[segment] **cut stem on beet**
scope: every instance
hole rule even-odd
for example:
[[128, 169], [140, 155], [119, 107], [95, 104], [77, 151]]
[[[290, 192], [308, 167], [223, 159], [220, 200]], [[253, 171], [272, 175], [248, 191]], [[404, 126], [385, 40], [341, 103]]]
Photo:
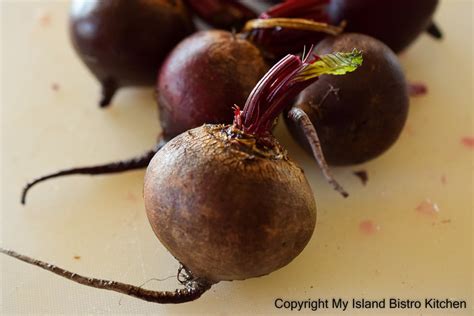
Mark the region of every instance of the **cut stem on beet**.
[[337, 35], [341, 33], [344, 28], [344, 24], [337, 26], [330, 25], [326, 23], [312, 21], [312, 20], [297, 18], [270, 18], [266, 19], [254, 19], [247, 22], [241, 32], [250, 32], [257, 29], [282, 28], [295, 30], [306, 31], [322, 32], [331, 35]]
[[[275, 119], [301, 91], [316, 81], [321, 74], [341, 75], [353, 71], [362, 64], [362, 53], [354, 49], [351, 53], [328, 54], [320, 57], [308, 54], [303, 60], [293, 55], [288, 55], [278, 63], [261, 79], [248, 98], [243, 111], [236, 109], [234, 123], [235, 127], [246, 133], [258, 136], [264, 136], [270, 133]], [[325, 160], [316, 130], [307, 115], [301, 109], [292, 109], [289, 113], [289, 119], [294, 121], [302, 130], [311, 146], [315, 158], [325, 178], [343, 197], [347, 197], [348, 193], [344, 189], [333, 177]]]

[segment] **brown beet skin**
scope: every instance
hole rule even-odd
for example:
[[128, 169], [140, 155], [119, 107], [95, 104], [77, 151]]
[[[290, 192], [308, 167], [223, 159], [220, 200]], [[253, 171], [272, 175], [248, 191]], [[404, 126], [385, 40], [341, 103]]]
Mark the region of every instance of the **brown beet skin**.
[[242, 106], [255, 85], [268, 69], [261, 53], [255, 46], [245, 39], [241, 39], [229, 32], [213, 30], [198, 32], [183, 40], [169, 55], [161, 68], [157, 85], [157, 101], [160, 112], [160, 120], [164, 138], [169, 139], [189, 129], [200, 126], [205, 123], [232, 123], [233, 113], [231, 108], [234, 104]]
[[265, 275], [286, 265], [300, 253], [308, 242], [314, 230], [316, 218], [316, 206], [312, 192], [302, 170], [287, 158], [279, 144], [265, 157], [248, 145], [232, 142], [223, 131], [224, 125], [205, 125], [179, 135], [164, 146], [151, 161], [146, 173], [144, 190], [145, 204], [149, 221], [156, 235], [170, 252], [174, 256], [197, 277], [213, 282], [225, 280], [239, 280]]
[[382, 41], [397, 53], [405, 48], [415, 40], [421, 33], [425, 31], [432, 22], [432, 18], [438, 4], [439, 0], [331, 0], [328, 11], [331, 23], [337, 25], [345, 20], [347, 23], [346, 32], [354, 32], [366, 34], [376, 38]]
[[160, 65], [172, 48], [183, 38], [193, 31], [194, 27], [182, 0], [90, 0], [74, 0], [71, 7], [70, 18], [70, 34], [73, 45], [80, 57], [102, 84], [113, 81], [115, 86], [153, 85]]
[[[385, 45], [379, 41], [366, 35], [352, 33], [348, 33], [332, 38], [328, 38], [323, 41], [315, 48], [314, 53], [321, 55], [335, 51], [351, 51], [354, 47], [362, 51], [364, 60], [362, 66], [354, 72], [343, 76], [334, 76], [324, 75], [316, 82], [302, 92], [294, 105], [306, 112], [317, 130], [325, 157], [328, 163], [334, 165], [347, 165], [361, 163], [376, 157], [389, 148], [398, 138], [407, 118], [409, 103], [407, 84], [401, 67], [395, 54]], [[305, 137], [293, 122], [286, 120], [289, 129], [299, 142], [310, 152], [310, 149]]]

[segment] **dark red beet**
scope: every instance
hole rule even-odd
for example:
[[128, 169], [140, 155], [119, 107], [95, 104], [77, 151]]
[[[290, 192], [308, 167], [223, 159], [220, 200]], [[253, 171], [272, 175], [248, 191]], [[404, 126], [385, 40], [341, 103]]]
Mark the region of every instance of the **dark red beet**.
[[261, 53], [252, 43], [229, 32], [213, 30], [215, 31], [203, 31], [196, 33], [182, 41], [170, 54], [165, 61], [160, 71], [157, 86], [157, 102], [159, 107], [160, 119], [164, 137], [168, 140], [189, 129], [200, 126], [204, 123], [232, 123], [233, 116], [230, 110], [233, 104], [244, 104], [252, 89], [268, 68]]
[[101, 107], [107, 106], [118, 88], [126, 86], [135, 86], [154, 85], [158, 68], [170, 50], [183, 38], [195, 30], [182, 0], [158, 0], [154, 1], [142, 0], [109, 0], [105, 1], [95, 0], [73, 0], [70, 16], [70, 34], [73, 45], [79, 56], [101, 83], [103, 96], [100, 102]]
[[[396, 53], [401, 51], [414, 41], [421, 33], [429, 29], [432, 23], [432, 18], [438, 4], [439, 0], [331, 0], [328, 10], [330, 18], [330, 23], [335, 24], [341, 23], [345, 19], [347, 22], [346, 31], [367, 34], [380, 40], [386, 44]], [[432, 26], [433, 34], [440, 34], [438, 30], [436, 33]]]
[[[407, 86], [403, 72], [395, 54], [385, 45], [379, 41], [366, 35], [347, 33], [334, 38], [328, 38], [320, 43], [313, 51], [317, 54], [323, 54], [334, 51], [346, 51], [355, 48], [362, 50], [365, 58], [363, 64], [356, 72], [342, 76], [323, 76], [300, 95], [295, 103], [295, 107], [301, 109], [307, 114], [317, 130], [323, 152], [328, 163], [334, 165], [345, 165], [361, 163], [371, 159], [379, 155], [389, 148], [397, 139], [405, 123], [408, 111], [409, 101]], [[309, 146], [301, 130], [293, 121], [286, 119], [291, 132], [302, 145], [309, 150]]]

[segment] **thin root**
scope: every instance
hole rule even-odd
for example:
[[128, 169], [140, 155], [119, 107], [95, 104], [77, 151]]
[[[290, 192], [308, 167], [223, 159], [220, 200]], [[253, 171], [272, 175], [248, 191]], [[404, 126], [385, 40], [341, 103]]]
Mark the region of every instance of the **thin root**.
[[211, 288], [211, 283], [201, 279], [194, 278], [190, 272], [186, 271], [187, 280], [181, 282], [185, 287], [174, 291], [154, 291], [131, 285], [119, 282], [93, 278], [85, 277], [80, 275], [63, 269], [54, 265], [23, 255], [11, 250], [4, 249], [0, 247], [0, 252], [4, 254], [19, 260], [38, 267], [80, 284], [91, 287], [113, 291], [117, 292], [150, 302], [165, 304], [175, 304], [188, 302], [198, 299], [204, 293]]
[[439, 40], [440, 39], [444, 38], [443, 37], [442, 31], [440, 29], [436, 24], [435, 22], [432, 22], [428, 28], [427, 28], [426, 32], [434, 38]]
[[21, 203], [25, 205], [27, 195], [30, 189], [35, 185], [46, 180], [63, 176], [80, 174], [87, 175], [98, 175], [123, 172], [140, 169], [147, 167], [154, 155], [164, 146], [165, 142], [160, 140], [154, 149], [148, 151], [140, 156], [125, 160], [95, 166], [72, 168], [63, 170], [40, 177], [30, 182], [23, 188], [21, 198]]
[[110, 78], [105, 80], [102, 83], [102, 92], [101, 98], [99, 102], [99, 105], [101, 108], [105, 108], [109, 106], [112, 100], [112, 99], [116, 92], [118, 88], [116, 81]]
[[349, 195], [344, 189], [334, 178], [331, 173], [324, 156], [316, 130], [305, 112], [299, 108], [293, 107], [288, 114], [288, 118], [298, 125], [301, 129], [305, 135], [307, 140], [311, 147], [313, 155], [317, 162], [327, 182], [331, 184], [337, 192], [338, 192], [345, 198], [349, 196]]

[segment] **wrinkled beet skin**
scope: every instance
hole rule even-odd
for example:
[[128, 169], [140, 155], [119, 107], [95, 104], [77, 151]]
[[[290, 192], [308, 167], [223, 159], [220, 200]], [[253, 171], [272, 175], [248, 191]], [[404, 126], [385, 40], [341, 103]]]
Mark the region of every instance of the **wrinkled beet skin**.
[[73, 0], [70, 15], [70, 34], [74, 48], [84, 62], [101, 83], [107, 83], [118, 87], [123, 86], [130, 86], [153, 85], [160, 65], [168, 53], [179, 41], [194, 30], [192, 22], [181, 0], [87, 0]]
[[432, 21], [432, 17], [438, 4], [439, 0], [332, 0], [328, 10], [331, 24], [337, 25], [346, 19], [347, 23], [346, 32], [354, 32], [366, 34], [376, 38], [382, 41], [397, 53], [404, 49], [410, 44], [423, 32], [428, 28]]
[[[316, 82], [301, 93], [294, 105], [306, 111], [317, 131], [325, 157], [329, 164], [336, 165], [347, 165], [361, 163], [376, 157], [389, 148], [397, 139], [405, 123], [408, 114], [409, 100], [406, 81], [403, 72], [395, 54], [385, 45], [379, 41], [364, 35], [347, 33], [334, 38], [328, 38], [320, 43], [314, 50], [316, 54], [321, 55], [336, 51], [351, 51], [354, 47], [362, 51], [364, 60], [362, 66], [352, 73], [341, 76], [334, 76], [324, 75]], [[286, 120], [291, 132], [306, 149], [311, 152], [304, 136], [292, 122]], [[331, 92], [324, 98], [331, 86], [338, 89], [338, 93]]]
[[181, 134], [173, 139], [158, 152], [151, 162], [146, 172], [144, 189], [145, 203], [148, 217], [155, 234], [169, 251], [174, 256], [196, 276], [215, 282], [226, 280], [239, 280], [265, 275], [288, 264], [301, 252], [312, 236], [316, 220], [316, 207], [313, 194], [302, 170], [291, 161], [285, 158], [275, 159], [255, 155], [252, 159], [245, 151], [226, 145], [216, 135], [215, 125], [206, 125]]
[[233, 119], [232, 105], [236, 104], [242, 108], [248, 96], [258, 81], [265, 73], [268, 68], [259, 50], [246, 40], [236, 37], [230, 32], [213, 30], [195, 33], [181, 42], [170, 54], [165, 61], [160, 71], [157, 86], [157, 101], [159, 108], [161, 125], [164, 138], [168, 140], [189, 129], [200, 126], [205, 123], [231, 123]]

